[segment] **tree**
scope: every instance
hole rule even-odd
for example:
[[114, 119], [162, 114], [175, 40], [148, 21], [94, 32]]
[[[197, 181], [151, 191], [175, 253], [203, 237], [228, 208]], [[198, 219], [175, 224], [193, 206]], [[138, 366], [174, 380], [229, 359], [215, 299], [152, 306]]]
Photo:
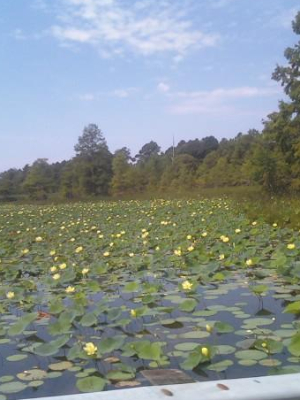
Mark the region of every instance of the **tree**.
[[151, 158], [149, 157], [158, 156], [160, 149], [159, 145], [155, 142], [154, 141], [150, 141], [150, 142], [144, 145], [136, 156], [136, 160], [137, 158], [139, 162], [145, 162], [149, 160]]
[[104, 137], [102, 132], [96, 124], [90, 124], [84, 128], [83, 133], [78, 139], [78, 143], [74, 147], [76, 153], [80, 156], [89, 157], [93, 157], [97, 153], [104, 150], [109, 151]]
[[[264, 123], [263, 138], [261, 153], [267, 158], [262, 157], [257, 157], [257, 167], [256, 176], [259, 182], [262, 182], [267, 189], [277, 191], [291, 188], [300, 189], [300, 163], [299, 159], [300, 147], [300, 41], [293, 48], [289, 47], [285, 50], [285, 57], [288, 63], [287, 66], [277, 66], [272, 76], [273, 79], [280, 82], [289, 98], [288, 102], [282, 100], [279, 104], [279, 111], [270, 114]], [[295, 34], [300, 35], [300, 11], [292, 23], [293, 30]], [[272, 154], [267, 154], [266, 149], [271, 150]]]
[[125, 193], [129, 188], [129, 184], [128, 180], [129, 176], [129, 171], [133, 166], [129, 164], [129, 160], [131, 160], [130, 154], [130, 150], [124, 146], [122, 149], [116, 151], [113, 157], [112, 165], [113, 177], [111, 183], [111, 190], [114, 195], [121, 195]]
[[48, 198], [49, 193], [53, 192], [53, 183], [51, 171], [51, 168], [46, 159], [42, 158], [43, 159], [38, 159], [34, 162], [30, 168], [25, 180], [23, 183], [23, 188], [25, 193], [29, 195], [30, 199], [37, 200], [44, 200]]
[[78, 187], [76, 191], [80, 196], [97, 195], [107, 195], [109, 190], [110, 183], [112, 176], [112, 157], [102, 133], [96, 124], [91, 124], [84, 128], [82, 136], [80, 136], [77, 143], [74, 148], [77, 154], [72, 164], [78, 179]]

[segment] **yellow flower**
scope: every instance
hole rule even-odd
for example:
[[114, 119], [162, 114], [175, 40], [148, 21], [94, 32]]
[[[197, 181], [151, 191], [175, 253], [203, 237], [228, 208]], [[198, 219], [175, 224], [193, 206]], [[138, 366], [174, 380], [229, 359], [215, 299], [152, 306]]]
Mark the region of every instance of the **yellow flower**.
[[207, 235], [207, 232], [203, 232], [201, 236], [204, 237], [208, 236]]
[[29, 249], [25, 248], [27, 249], [22, 250], [22, 254], [25, 255], [29, 253]]
[[50, 269], [50, 270], [52, 273], [57, 271], [57, 267], [56, 266], [52, 266]]
[[135, 318], [137, 315], [136, 311], [133, 309], [131, 309], [130, 313], [133, 318]]
[[208, 357], [209, 353], [209, 352], [208, 348], [204, 347], [201, 349], [201, 351], [202, 355], [206, 357]]
[[67, 267], [66, 263], [63, 263], [59, 265], [59, 268], [62, 270], [66, 268]]
[[134, 253], [129, 253], [129, 257], [134, 257]]
[[207, 324], [206, 327], [206, 331], [210, 333], [213, 331], [213, 327], [211, 325]]
[[178, 256], [181, 256], [182, 254], [181, 250], [180, 249], [176, 249], [175, 251], [174, 249], [174, 254]]
[[53, 275], [53, 279], [55, 280], [59, 280], [60, 279], [60, 275], [61, 274], [57, 273]]
[[187, 280], [182, 283], [182, 288], [185, 290], [191, 290], [193, 286], [193, 284], [191, 283]]
[[277, 223], [272, 223], [274, 224], [271, 226], [276, 227], [278, 226]]
[[96, 346], [91, 342], [88, 342], [88, 344], [87, 342], [83, 348], [83, 349], [87, 354], [87, 355], [91, 356], [96, 354], [98, 349], [97, 350], [97, 346]]
[[230, 238], [229, 240], [229, 237], [222, 235], [221, 238], [221, 240], [225, 243], [229, 242]]
[[38, 242], [42, 242], [43, 241], [42, 237], [38, 236], [40, 237], [36, 237], [35, 241]]
[[83, 274], [81, 275], [85, 275], [89, 272], [89, 268], [83, 268], [81, 272]]
[[290, 250], [296, 249], [294, 248], [296, 247], [295, 244], [291, 243], [287, 245], [287, 248]]
[[256, 226], [257, 224], [257, 222], [255, 221], [251, 223], [253, 224], [251, 225]]
[[9, 291], [6, 295], [7, 298], [10, 299], [14, 298], [15, 295], [13, 291]]
[[71, 286], [68, 286], [65, 290], [66, 293], [74, 293], [75, 291], [75, 287]]
[[248, 266], [252, 266], [253, 264], [253, 263], [252, 259], [247, 259], [246, 262], [247, 267]]
[[268, 347], [267, 346], [267, 345], [264, 341], [262, 344], [263, 349], [264, 348]]
[[75, 253], [79, 253], [83, 251], [83, 247], [81, 246], [80, 246], [76, 248]]
[[160, 247], [158, 246], [156, 246], [155, 250], [158, 251], [160, 250]]
[[241, 232], [241, 228], [240, 230], [239, 228], [235, 230], [235, 233], [240, 233]]
[[57, 251], [54, 250], [50, 251], [49, 255], [50, 253], [50, 256], [53, 256], [57, 253], [55, 252]]
[[192, 252], [194, 250], [194, 246], [189, 246], [188, 249], [189, 252]]
[[110, 252], [107, 251], [103, 253], [104, 258], [105, 257], [109, 257], [110, 256]]
[[186, 239], [187, 238], [189, 240], [193, 239], [192, 238], [192, 236], [191, 235], [187, 235]]
[[224, 254], [220, 254], [222, 255], [219, 255], [219, 260], [221, 261], [225, 259], [225, 255]]

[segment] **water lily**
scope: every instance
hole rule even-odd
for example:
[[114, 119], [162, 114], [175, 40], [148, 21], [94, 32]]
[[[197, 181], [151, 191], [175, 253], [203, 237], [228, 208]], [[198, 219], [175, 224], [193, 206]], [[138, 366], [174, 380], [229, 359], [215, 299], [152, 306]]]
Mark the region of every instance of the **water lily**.
[[296, 247], [294, 243], [291, 243], [287, 245], [287, 248], [290, 250], [296, 249], [294, 248]]
[[75, 249], [75, 253], [77, 253], [77, 254], [83, 251], [83, 247], [81, 246], [80, 246]]
[[7, 298], [9, 299], [13, 299], [15, 297], [15, 293], [13, 291], [9, 291], [6, 295]]
[[38, 242], [42, 242], [43, 240], [43, 238], [39, 236], [40, 237], [36, 237], [35, 241]]
[[135, 318], [137, 316], [137, 312], [133, 309], [131, 309], [130, 314], [131, 316]]
[[185, 290], [191, 290], [193, 286], [193, 284], [191, 283], [187, 280], [182, 283], [182, 288]]
[[202, 347], [201, 352], [203, 356], [208, 357], [209, 355], [209, 349], [205, 347]]
[[97, 350], [97, 346], [96, 346], [91, 342], [87, 342], [89, 343], [86, 343], [84, 347], [83, 348], [83, 349], [87, 354], [89, 356], [95, 355], [96, 354], [98, 349]]
[[75, 291], [75, 287], [71, 286], [68, 286], [65, 290], [66, 293], [74, 293]]
[[252, 259], [247, 259], [246, 262], [247, 267], [248, 266], [252, 266], [253, 264], [253, 263]]
[[85, 275], [89, 272], [89, 268], [83, 268], [81, 272], [83, 274], [81, 275]]
[[60, 275], [61, 274], [58, 273], [54, 274], [52, 278], [55, 280], [59, 280], [60, 279]]

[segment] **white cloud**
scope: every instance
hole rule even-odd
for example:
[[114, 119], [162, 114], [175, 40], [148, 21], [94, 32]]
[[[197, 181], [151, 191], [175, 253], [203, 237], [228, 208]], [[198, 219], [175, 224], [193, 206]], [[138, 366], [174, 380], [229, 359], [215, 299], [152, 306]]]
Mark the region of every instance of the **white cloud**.
[[190, 49], [215, 46], [220, 36], [214, 33], [205, 33], [193, 26], [185, 1], [167, 0], [160, 1], [154, 0], [146, 0], [132, 1], [128, 7], [123, 0], [59, 0], [62, 6], [58, 24], [51, 27], [51, 34], [62, 42], [86, 43], [97, 46], [102, 54], [109, 55], [119, 54], [127, 50], [146, 56], [167, 52], [172, 53], [176, 57], [183, 57]]
[[220, 88], [210, 91], [184, 92], [179, 92], [172, 95], [172, 101], [175, 102], [169, 109], [171, 113], [178, 114], [195, 114], [233, 112], [236, 108], [235, 101], [252, 98], [258, 98], [270, 96], [273, 96], [279, 93], [279, 89], [270, 87], [263, 88], [251, 87], [240, 87], [236, 88], [232, 88], [228, 89]]
[[112, 97], [122, 99], [128, 98], [139, 91], [139, 89], [134, 87], [128, 87], [130, 88], [117, 89], [105, 92], [87, 93], [82, 94], [75, 96], [75, 98], [86, 102], [98, 100], [104, 97]]
[[124, 98], [125, 98], [129, 97], [130, 93], [130, 91], [128, 90], [122, 89], [118, 89], [113, 91], [109, 94], [113, 97]]
[[17, 40], [26, 40], [27, 38], [27, 37], [21, 29], [15, 29], [13, 33], [13, 37]]
[[92, 101], [96, 99], [96, 96], [94, 94], [90, 93], [85, 93], [87, 94], [83, 94], [78, 96], [79, 100], [86, 101]]
[[158, 91], [163, 92], [161, 93], [166, 93], [170, 90], [170, 86], [167, 84], [163, 82], [160, 82], [157, 87]]

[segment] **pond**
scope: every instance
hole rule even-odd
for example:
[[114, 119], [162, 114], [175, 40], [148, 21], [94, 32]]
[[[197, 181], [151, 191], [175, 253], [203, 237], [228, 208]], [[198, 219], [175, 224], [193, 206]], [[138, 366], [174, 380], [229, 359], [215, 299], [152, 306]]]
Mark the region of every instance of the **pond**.
[[230, 201], [223, 199], [214, 200], [168, 201], [164, 200], [146, 201], [80, 203], [53, 206], [5, 205], [0, 206], [0, 270], [1, 278], [0, 355], [0, 400], [35, 397], [107, 390], [151, 384], [142, 371], [161, 369], [184, 371], [190, 381], [198, 381], [300, 372], [300, 233], [259, 221], [251, 221], [241, 214]]

